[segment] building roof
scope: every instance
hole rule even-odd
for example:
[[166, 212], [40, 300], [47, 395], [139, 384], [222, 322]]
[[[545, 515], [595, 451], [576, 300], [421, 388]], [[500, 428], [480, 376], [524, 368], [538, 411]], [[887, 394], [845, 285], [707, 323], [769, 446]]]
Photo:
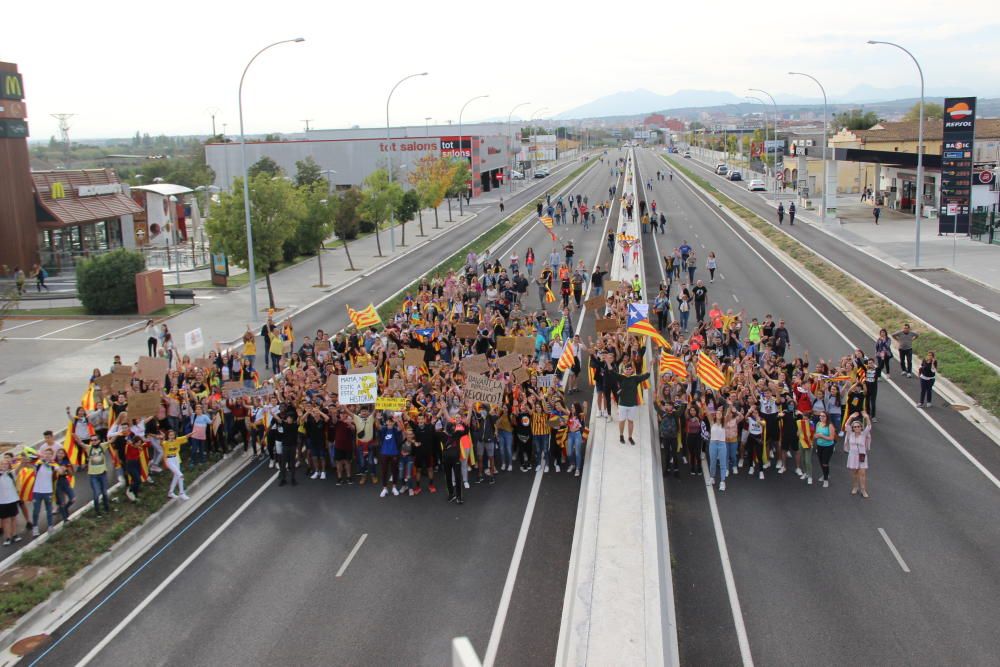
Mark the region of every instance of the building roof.
[[166, 197], [192, 193], [193, 189], [174, 184], [158, 183], [149, 185], [143, 186], [132, 186], [130, 190], [148, 191]]
[[[858, 130], [853, 133], [865, 143], [874, 142], [886, 142], [917, 141], [919, 121], [899, 121], [897, 122], [882, 122], [867, 130]], [[975, 135], [977, 139], [993, 139], [1000, 138], [1000, 118], [978, 118], [975, 123]], [[941, 141], [943, 137], [943, 122], [939, 119], [925, 121], [924, 128], [924, 140]]]
[[[62, 225], [83, 224], [142, 212], [142, 208], [123, 192], [122, 184], [110, 169], [86, 169], [82, 170], [60, 170], [31, 172], [36, 196], [41, 207]], [[88, 190], [95, 190], [97, 194], [86, 194]]]

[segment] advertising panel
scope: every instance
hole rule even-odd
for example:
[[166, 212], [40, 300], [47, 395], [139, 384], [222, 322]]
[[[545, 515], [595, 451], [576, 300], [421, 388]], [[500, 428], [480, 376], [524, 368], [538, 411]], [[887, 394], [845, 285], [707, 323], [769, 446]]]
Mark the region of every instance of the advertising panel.
[[[967, 234], [969, 230], [973, 169], [975, 120], [976, 97], [963, 97], [961, 98], [947, 98], [944, 105], [943, 136], [941, 159], [941, 183], [939, 218], [939, 233], [950, 233]], [[949, 215], [949, 210], [956, 212]]]

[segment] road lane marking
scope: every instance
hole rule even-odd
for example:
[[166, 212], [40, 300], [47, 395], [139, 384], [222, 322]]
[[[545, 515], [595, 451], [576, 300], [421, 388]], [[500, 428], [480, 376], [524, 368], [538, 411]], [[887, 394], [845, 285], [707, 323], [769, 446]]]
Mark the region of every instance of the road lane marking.
[[878, 531], [897, 561], [900, 566], [905, 573], [910, 573], [910, 570], [906, 563], [893, 543], [885, 531], [879, 526]]
[[739, 300], [736, 294], [734, 293], [733, 292], [732, 296], [734, 300], [738, 303], [739, 303]]
[[[716, 215], [731, 232], [745, 245], [812, 310], [848, 345], [853, 349], [857, 347], [845, 333], [834, 325], [819, 309], [813, 302], [809, 300], [782, 274], [741, 234], [735, 228], [733, 223], [720, 213], [696, 191], [684, 177], [684, 184], [707, 209]], [[916, 409], [916, 413], [920, 415], [954, 447], [996, 487], [1000, 490], [1000, 480], [991, 472], [949, 433], [924, 410]], [[897, 383], [894, 379], [887, 379], [888, 385], [894, 388], [904, 401], [915, 408], [916, 404]], [[825, 292], [810, 285], [828, 303], [836, 310], [840, 311]], [[775, 257], [776, 261], [781, 261], [780, 256], [766, 245], [761, 246]]]
[[721, 273], [719, 274], [721, 279], [724, 280], [726, 279], [723, 273], [719, 272]]
[[361, 534], [361, 536], [335, 575], [338, 578], [342, 576], [366, 540], [368, 535], [367, 533]]
[[94, 342], [95, 339], [89, 338], [85, 339], [77, 338], [67, 338], [59, 337], [51, 338], [29, 337], [4, 337], [5, 340], [37, 341], [50, 342], [50, 341], [73, 342]]
[[41, 335], [35, 338], [41, 340], [48, 336], [65, 331], [72, 328], [93, 322], [95, 320], [85, 320], [47, 333]]
[[119, 332], [135, 327], [141, 326], [143, 323], [144, 322], [141, 320], [136, 321], [124, 326], [101, 335], [93, 340], [100, 340], [98, 339], [109, 337]]
[[0, 333], [1, 334], [4, 332], [10, 331], [26, 326], [28, 326], [42, 322], [43, 320], [36, 320], [34, 321], [30, 321], [25, 323], [10, 327], [4, 327]]

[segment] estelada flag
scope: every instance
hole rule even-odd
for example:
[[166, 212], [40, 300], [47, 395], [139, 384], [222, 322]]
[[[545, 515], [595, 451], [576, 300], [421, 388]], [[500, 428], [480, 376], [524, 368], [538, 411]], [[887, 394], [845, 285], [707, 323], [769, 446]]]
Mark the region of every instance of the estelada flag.
[[383, 323], [373, 304], [368, 304], [370, 305], [361, 311], [357, 311], [346, 305], [350, 320], [355, 326], [359, 330], [377, 325]]
[[629, 304], [628, 313], [627, 332], [638, 335], [650, 337], [660, 346], [666, 348], [671, 347], [655, 327], [649, 322], [648, 317], [641, 312], [634, 304]]
[[557, 371], [562, 372], [572, 368], [575, 354], [572, 340], [566, 342], [557, 364]]
[[696, 371], [698, 379], [707, 386], [716, 391], [720, 390], [725, 384], [725, 378], [721, 370], [708, 354], [699, 353], [696, 363]]
[[659, 365], [659, 373], [662, 374], [669, 372], [679, 378], [684, 379], [688, 377], [687, 369], [683, 359], [661, 350]]

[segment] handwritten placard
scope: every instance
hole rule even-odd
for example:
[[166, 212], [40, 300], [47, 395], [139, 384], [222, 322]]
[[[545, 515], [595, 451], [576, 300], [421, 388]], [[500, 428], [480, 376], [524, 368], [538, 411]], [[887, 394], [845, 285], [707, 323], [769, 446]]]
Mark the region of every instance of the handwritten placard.
[[161, 405], [161, 395], [157, 392], [147, 392], [130, 395], [128, 402], [127, 410], [129, 418], [135, 418], [142, 419], [156, 416]]
[[463, 371], [469, 374], [481, 374], [487, 372], [489, 369], [487, 358], [485, 354], [480, 354], [464, 358], [461, 363]]
[[382, 410], [398, 412], [403, 411], [406, 407], [407, 399], [404, 397], [378, 397], [375, 402], [375, 406], [376, 410]]
[[595, 328], [597, 333], [607, 333], [616, 331], [620, 329], [620, 321], [616, 318], [600, 318], [595, 320]]
[[147, 382], [157, 381], [162, 383], [166, 375], [168, 368], [168, 363], [166, 359], [145, 356], [139, 358], [137, 366], [139, 378]]
[[491, 379], [483, 375], [471, 374], [466, 379], [463, 396], [466, 403], [480, 403], [499, 406], [502, 404], [504, 393], [504, 382]]
[[338, 388], [339, 402], [345, 405], [375, 403], [378, 396], [377, 388], [377, 377], [375, 373], [364, 373], [339, 376]]
[[539, 376], [536, 379], [537, 386], [540, 388], [550, 388], [556, 385], [557, 381], [557, 375], [548, 374]]
[[606, 303], [606, 296], [602, 294], [603, 295], [596, 296], [586, 300], [584, 305], [588, 311], [595, 311], [604, 307]]
[[530, 355], [534, 355], [535, 351], [535, 344], [534, 337], [530, 336], [518, 336], [515, 341], [514, 352], [518, 354]]
[[476, 338], [478, 331], [477, 325], [466, 323], [459, 323], [455, 325], [456, 335], [460, 338]]
[[500, 357], [496, 360], [497, 366], [501, 372], [509, 373], [518, 368], [522, 365], [520, 355], [514, 354], [510, 354]]
[[514, 351], [515, 342], [515, 338], [510, 336], [501, 336], [496, 338], [496, 348], [498, 352], [504, 352], [506, 353]]

